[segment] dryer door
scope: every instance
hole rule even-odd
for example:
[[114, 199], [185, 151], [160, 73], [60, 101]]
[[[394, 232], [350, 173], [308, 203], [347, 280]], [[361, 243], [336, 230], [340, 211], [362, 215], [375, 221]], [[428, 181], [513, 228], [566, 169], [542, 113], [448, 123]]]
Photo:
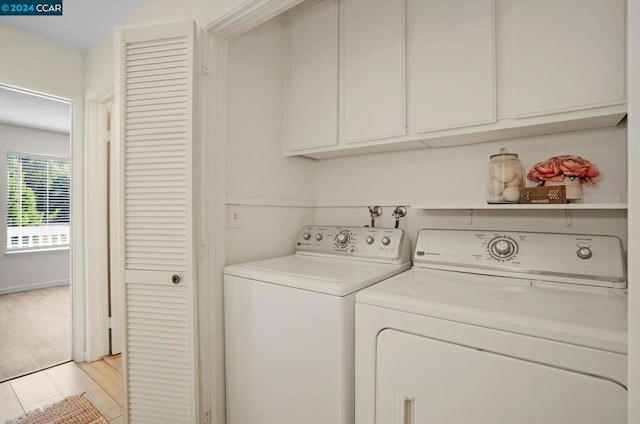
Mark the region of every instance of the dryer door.
[[433, 424], [469, 423], [478, 424], [579, 424], [626, 424], [627, 394], [626, 388], [608, 380], [441, 341], [388, 329], [379, 333], [377, 346], [376, 401], [377, 423], [410, 424], [426, 423]]

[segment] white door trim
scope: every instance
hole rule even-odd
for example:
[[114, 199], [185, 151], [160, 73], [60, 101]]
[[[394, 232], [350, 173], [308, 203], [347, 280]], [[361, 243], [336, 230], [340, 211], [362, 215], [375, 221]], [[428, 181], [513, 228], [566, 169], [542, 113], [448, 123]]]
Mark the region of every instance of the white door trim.
[[109, 354], [109, 333], [106, 323], [109, 315], [108, 304], [108, 255], [107, 248], [109, 235], [107, 231], [107, 189], [108, 185], [106, 163], [107, 148], [105, 138], [107, 128], [104, 120], [106, 103], [114, 98], [114, 84], [112, 80], [99, 89], [85, 95], [86, 145], [86, 167], [92, 171], [86, 175], [86, 194], [87, 198], [86, 209], [87, 236], [91, 241], [91, 247], [86, 249], [86, 269], [87, 281], [93, 282], [87, 285], [86, 348], [86, 361], [94, 361]]
[[[628, 194], [629, 198], [628, 221], [628, 258], [636, 257], [640, 251], [640, 179], [640, 169], [638, 162], [640, 155], [640, 57], [640, 29], [636, 24], [640, 18], [640, 2], [630, 0], [627, 4], [628, 9], [627, 36], [627, 68], [628, 87], [627, 98], [629, 103], [628, 108], [628, 137], [627, 141], [628, 151]], [[640, 267], [636, 261], [628, 260], [628, 281], [634, 281], [629, 287], [629, 314], [628, 318], [629, 328], [629, 356], [628, 379], [629, 396], [628, 403], [628, 423], [640, 422], [640, 286], [635, 284], [640, 278]]]

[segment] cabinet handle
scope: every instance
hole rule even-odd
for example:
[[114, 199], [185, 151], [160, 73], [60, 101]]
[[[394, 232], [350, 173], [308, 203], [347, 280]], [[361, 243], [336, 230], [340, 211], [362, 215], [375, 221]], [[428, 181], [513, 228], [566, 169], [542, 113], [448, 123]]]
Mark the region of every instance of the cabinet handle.
[[179, 284], [181, 280], [180, 276], [176, 274], [172, 276], [171, 280], [173, 284]]

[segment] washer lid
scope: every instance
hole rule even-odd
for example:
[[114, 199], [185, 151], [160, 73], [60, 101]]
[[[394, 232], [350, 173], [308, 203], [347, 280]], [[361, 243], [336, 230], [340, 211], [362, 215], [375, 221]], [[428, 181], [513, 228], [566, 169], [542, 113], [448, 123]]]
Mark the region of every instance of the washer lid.
[[625, 354], [627, 350], [627, 299], [625, 291], [598, 289], [577, 289], [571, 286], [547, 286], [530, 279], [489, 276], [457, 272], [414, 268], [409, 272], [404, 273], [360, 292], [356, 298], [357, 302], [444, 319], [579, 345]]
[[255, 280], [333, 295], [338, 296], [345, 296], [410, 268], [410, 262], [400, 265], [382, 264], [378, 263], [300, 255], [287, 256], [225, 267], [225, 274]]

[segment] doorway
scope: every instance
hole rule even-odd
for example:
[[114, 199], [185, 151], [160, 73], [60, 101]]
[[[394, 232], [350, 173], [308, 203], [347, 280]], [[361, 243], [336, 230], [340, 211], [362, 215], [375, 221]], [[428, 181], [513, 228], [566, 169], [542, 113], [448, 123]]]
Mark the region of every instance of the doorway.
[[73, 357], [73, 308], [71, 278], [71, 116], [72, 104], [67, 100], [6, 85], [0, 85], [0, 154], [0, 214], [3, 224], [0, 239], [4, 251], [0, 258], [0, 313], [3, 319], [0, 323], [0, 382], [70, 361]]

